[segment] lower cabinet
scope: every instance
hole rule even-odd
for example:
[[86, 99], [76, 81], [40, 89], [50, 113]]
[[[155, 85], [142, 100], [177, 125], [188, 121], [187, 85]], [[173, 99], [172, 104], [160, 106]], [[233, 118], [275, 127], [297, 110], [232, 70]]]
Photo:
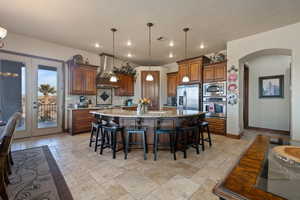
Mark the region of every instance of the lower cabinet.
[[77, 110], [69, 110], [68, 117], [69, 122], [68, 125], [69, 129], [69, 133], [72, 135], [79, 133], [89, 132], [91, 129], [91, 124], [95, 119], [93, 115], [89, 113], [91, 111], [96, 109], [79, 109]]
[[211, 133], [221, 135], [226, 135], [226, 119], [222, 118], [205, 118], [205, 122], [206, 120], [209, 124], [209, 128]]

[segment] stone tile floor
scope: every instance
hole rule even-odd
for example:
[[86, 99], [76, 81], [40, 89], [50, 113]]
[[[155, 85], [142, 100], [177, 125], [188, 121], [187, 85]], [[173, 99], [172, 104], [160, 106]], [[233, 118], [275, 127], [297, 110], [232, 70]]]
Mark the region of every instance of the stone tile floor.
[[181, 152], [176, 153], [178, 160], [174, 161], [169, 151], [159, 151], [159, 156], [157, 161], [153, 161], [153, 157], [152, 153], [148, 153], [148, 160], [143, 161], [143, 152], [139, 150], [135, 150], [129, 153], [129, 159], [125, 161], [123, 152], [118, 152], [117, 159], [113, 160], [111, 153], [107, 151], [102, 155], [88, 147], [89, 134], [82, 134], [74, 136], [63, 134], [30, 138], [30, 139], [15, 140], [12, 146], [13, 151], [23, 149], [44, 145], [48, 145], [68, 185], [75, 200], [170, 200], [217, 200], [218, 198], [212, 193], [212, 189], [218, 181], [220, 181], [232, 167], [239, 157], [240, 154], [244, 151], [254, 138], [258, 131], [247, 131], [242, 140], [231, 139], [223, 136], [213, 135], [213, 145], [210, 149], [207, 144], [205, 152], [200, 152], [200, 156], [196, 154], [195, 149], [188, 149], [188, 158], [184, 160]]

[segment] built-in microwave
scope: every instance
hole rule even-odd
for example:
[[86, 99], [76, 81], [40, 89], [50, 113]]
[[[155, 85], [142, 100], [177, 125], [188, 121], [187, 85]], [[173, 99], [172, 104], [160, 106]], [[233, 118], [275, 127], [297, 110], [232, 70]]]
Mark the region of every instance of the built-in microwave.
[[226, 97], [226, 89], [227, 91], [226, 81], [222, 82], [206, 83], [203, 84], [203, 96], [206, 97], [211, 97], [215, 96]]

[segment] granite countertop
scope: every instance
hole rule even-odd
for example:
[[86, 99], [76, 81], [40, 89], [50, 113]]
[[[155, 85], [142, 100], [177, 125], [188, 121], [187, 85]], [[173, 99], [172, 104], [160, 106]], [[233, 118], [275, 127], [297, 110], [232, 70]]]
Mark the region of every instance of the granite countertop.
[[108, 105], [106, 106], [99, 106], [85, 107], [79, 108], [81, 107], [77, 108], [68, 108], [68, 110], [82, 110], [86, 109], [87, 110], [92, 109], [96, 109], [94, 110], [99, 109], [99, 110], [106, 109], [120, 108], [124, 108], [137, 107], [137, 105], [128, 106], [120, 105]]
[[89, 113], [110, 117], [130, 118], [177, 118], [188, 117], [204, 115], [206, 113], [204, 112], [192, 110], [179, 110], [161, 111], [163, 110], [155, 111], [149, 111], [145, 114], [138, 114], [136, 113], [138, 112], [134, 111], [119, 109], [106, 109], [102, 110], [92, 111]]
[[177, 106], [167, 105], [163, 105], [163, 107], [168, 108], [177, 108]]

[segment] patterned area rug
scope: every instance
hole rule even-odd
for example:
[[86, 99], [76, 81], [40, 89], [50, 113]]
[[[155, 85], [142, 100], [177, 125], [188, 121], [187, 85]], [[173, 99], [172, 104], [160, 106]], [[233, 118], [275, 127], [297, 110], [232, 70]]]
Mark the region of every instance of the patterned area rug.
[[16, 200], [71, 200], [73, 199], [68, 187], [47, 145], [40, 147], [13, 152], [12, 155], [14, 161], [14, 165], [12, 167], [12, 175], [10, 175], [10, 183], [7, 188], [9, 197], [9, 199]]

